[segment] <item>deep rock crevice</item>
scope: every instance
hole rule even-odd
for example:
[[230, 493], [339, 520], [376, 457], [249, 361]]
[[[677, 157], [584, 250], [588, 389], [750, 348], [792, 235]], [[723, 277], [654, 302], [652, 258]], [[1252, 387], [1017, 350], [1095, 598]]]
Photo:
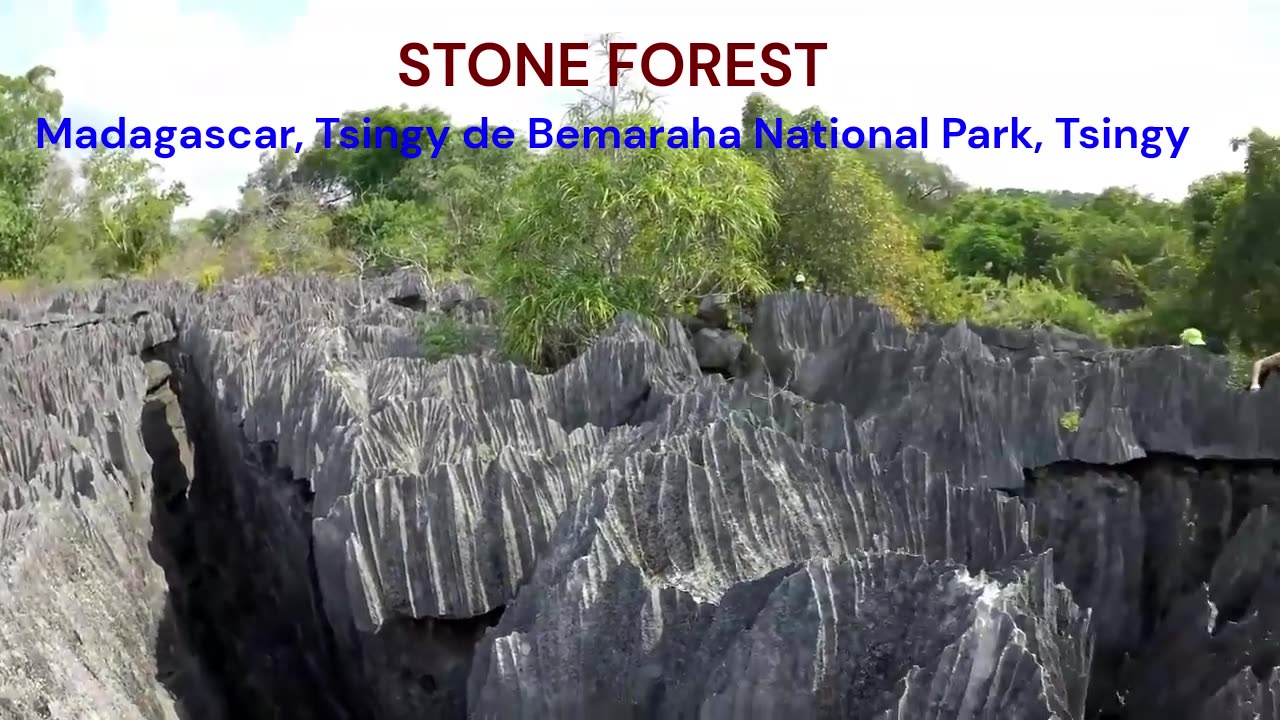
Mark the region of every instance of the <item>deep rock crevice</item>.
[[0, 309], [0, 399], [13, 412], [0, 420], [0, 714], [17, 718], [291, 718], [346, 719], [674, 717], [1057, 718], [1231, 720], [1276, 716], [1280, 541], [1277, 392], [1230, 394], [1219, 361], [1174, 347], [1115, 352], [1063, 334], [998, 332], [961, 325], [907, 331], [865, 302], [792, 293], [763, 299], [717, 369], [699, 355], [697, 332], [653, 334], [626, 319], [557, 372], [537, 375], [487, 354], [426, 358], [420, 333], [424, 313], [486, 323], [487, 310], [472, 292], [430, 289], [417, 279], [269, 278], [198, 294], [185, 287], [129, 284]]
[[151, 460], [151, 556], [163, 570], [167, 588], [165, 610], [156, 636], [157, 677], [175, 699], [175, 710], [181, 720], [218, 720], [229, 717], [226, 706], [231, 691], [220, 675], [226, 666], [217, 649], [202, 642], [189, 588], [201, 567], [199, 550], [194, 541], [186, 497], [195, 472], [193, 448], [187, 432], [188, 425], [178, 393], [179, 387], [170, 364], [176, 354], [169, 343], [142, 350], [147, 390], [139, 424], [145, 449]]
[[[1054, 549], [1055, 575], [1071, 589], [1077, 602], [1093, 609], [1096, 639], [1090, 706], [1103, 718], [1174, 716], [1205, 704], [1225, 681], [1241, 667], [1253, 667], [1264, 681], [1277, 661], [1274, 645], [1235, 642], [1230, 638], [1244, 632], [1272, 635], [1280, 631], [1269, 609], [1280, 601], [1273, 578], [1280, 572], [1280, 525], [1276, 524], [1275, 509], [1280, 503], [1280, 462], [1200, 459], [1160, 454], [1108, 467], [1068, 461], [1037, 469], [1020, 495], [1030, 510], [1033, 549]], [[1177, 655], [1185, 654], [1184, 663], [1194, 664], [1196, 653], [1210, 650], [1221, 664], [1217, 684], [1186, 691], [1185, 696], [1170, 692], [1167, 673], [1175, 670]], [[1201, 613], [1202, 621], [1190, 622], [1188, 613]]]
[[[222, 420], [207, 386], [176, 342], [156, 348], [157, 359], [172, 370], [158, 399], [149, 401], [143, 429], [152, 458], [155, 493], [154, 541], [170, 559], [165, 565], [175, 628], [190, 639], [190, 655], [204, 666], [220, 697], [220, 706], [203, 700], [191, 702], [185, 718], [270, 718], [292, 716], [343, 719], [359, 716], [352, 713], [348, 673], [343, 672], [317, 593], [310, 532], [312, 493], [286, 470], [276, 467], [273, 443], [248, 444]], [[175, 462], [174, 454], [185, 456], [187, 463]]]
[[[270, 441], [251, 444], [221, 416], [206, 384], [176, 341], [144, 350], [149, 386], [141, 423], [142, 436], [153, 462], [152, 548], [155, 559], [165, 571], [170, 596], [157, 646], [162, 681], [178, 700], [181, 720], [299, 717], [339, 720], [370, 717], [419, 717], [426, 710], [439, 717], [465, 717], [465, 680], [476, 643], [501, 617], [503, 605], [473, 618], [406, 618], [391, 622], [371, 637], [359, 639], [361, 652], [342, 646], [324, 613], [312, 533], [314, 491], [307, 482], [279, 463], [278, 446]], [[363, 692], [370, 687], [386, 687], [385, 696], [400, 698], [403, 704], [379, 704], [380, 694]]]

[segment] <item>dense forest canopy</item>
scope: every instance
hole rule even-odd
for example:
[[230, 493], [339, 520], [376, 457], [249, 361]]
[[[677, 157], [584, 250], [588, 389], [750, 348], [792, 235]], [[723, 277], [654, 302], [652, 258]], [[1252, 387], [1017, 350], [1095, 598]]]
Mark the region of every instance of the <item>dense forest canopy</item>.
[[[63, 98], [48, 86], [54, 70], [40, 66], [21, 76], [0, 76], [0, 277], [8, 286], [121, 276], [187, 277], [205, 287], [240, 274], [300, 271], [361, 272], [414, 265], [436, 278], [467, 276], [498, 300], [510, 352], [532, 362], [552, 364], [571, 354], [622, 310], [650, 317], [679, 310], [704, 292], [729, 292], [742, 301], [790, 284], [801, 272], [815, 289], [873, 297], [909, 323], [967, 318], [994, 325], [1055, 325], [1126, 344], [1175, 342], [1180, 329], [1193, 325], [1235, 348], [1272, 351], [1280, 335], [1280, 139], [1256, 130], [1241, 138], [1222, 138], [1240, 151], [1243, 169], [1202, 178], [1180, 202], [1159, 201], [1117, 186], [1088, 193], [969, 188], [942, 165], [905, 150], [754, 150], [754, 118], [806, 119], [827, 116], [820, 108], [783, 109], [758, 92], [745, 99], [742, 114], [744, 149], [555, 149], [539, 155], [522, 144], [510, 149], [470, 149], [454, 142], [437, 158], [406, 159], [396, 149], [309, 149], [266, 154], [242, 186], [239, 204], [192, 221], [174, 222], [175, 212], [190, 200], [182, 186], [158, 183], [152, 162], [124, 151], [98, 150], [77, 167], [56, 152], [35, 147], [35, 117], [59, 118]], [[596, 124], [659, 124], [653, 100], [643, 89], [600, 87], [570, 110], [569, 120]], [[347, 115], [397, 127], [450, 124], [451, 118], [436, 107], [355, 109]]]

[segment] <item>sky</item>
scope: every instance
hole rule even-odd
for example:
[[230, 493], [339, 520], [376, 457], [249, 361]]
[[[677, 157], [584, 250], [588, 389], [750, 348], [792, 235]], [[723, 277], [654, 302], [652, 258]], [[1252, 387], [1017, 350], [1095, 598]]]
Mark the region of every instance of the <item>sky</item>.
[[[523, 130], [532, 116], [559, 121], [577, 91], [569, 88], [429, 84], [415, 89], [400, 82], [399, 48], [407, 42], [517, 43], [576, 42], [610, 31], [642, 47], [654, 42], [826, 42], [817, 57], [815, 84], [759, 89], [791, 111], [817, 105], [844, 125], [903, 125], [930, 117], [932, 141], [925, 155], [948, 165], [961, 180], [977, 186], [1096, 191], [1108, 186], [1132, 187], [1160, 198], [1180, 198], [1190, 183], [1206, 174], [1243, 167], [1243, 153], [1232, 153], [1229, 141], [1255, 127], [1280, 133], [1280, 3], [1273, 0], [1083, 0], [1054, 4], [1007, 0], [906, 0], [872, 3], [850, 0], [701, 2], [501, 1], [443, 4], [401, 0], [0, 0], [0, 74], [19, 74], [37, 63], [52, 66], [72, 124], [100, 126], [124, 116], [128, 125], [294, 126], [308, 139], [319, 129], [315, 119], [383, 105], [436, 106], [464, 125], [482, 117]], [[257, 165], [258, 149], [186, 150], [160, 162], [164, 179], [182, 181], [194, 199], [184, 216], [235, 204], [243, 178]], [[1133, 149], [1064, 149], [1056, 117], [1078, 117], [1087, 122], [1189, 128], [1178, 158], [1146, 159]], [[685, 87], [661, 89], [663, 122], [737, 125], [748, 88]], [[960, 117], [970, 125], [1007, 125], [1015, 115], [1043, 150], [941, 148], [939, 129], [943, 117]]]

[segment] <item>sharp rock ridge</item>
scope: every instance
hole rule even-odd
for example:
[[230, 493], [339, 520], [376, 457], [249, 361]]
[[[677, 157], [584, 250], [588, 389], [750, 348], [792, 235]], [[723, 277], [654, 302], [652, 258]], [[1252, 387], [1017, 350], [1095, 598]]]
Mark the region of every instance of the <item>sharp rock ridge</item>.
[[180, 283], [118, 283], [0, 303], [0, 407], [0, 535], [0, 715], [7, 717], [217, 718], [290, 711], [320, 718], [766, 717], [967, 718], [1243, 718], [1275, 715], [1277, 500], [1280, 411], [1272, 387], [1250, 396], [1225, 390], [1225, 362], [1187, 347], [1116, 351], [1059, 331], [1013, 332], [959, 325], [908, 330], [863, 300], [783, 293], [760, 301], [749, 341], [762, 362], [756, 372], [731, 381], [700, 373], [695, 349], [680, 324], [625, 318], [564, 368], [542, 375], [503, 360], [493, 346], [439, 360], [424, 351], [423, 326], [449, 317], [481, 331], [493, 321], [488, 304], [466, 285], [435, 287], [414, 273], [379, 278], [273, 277], [227, 283], [205, 292]]

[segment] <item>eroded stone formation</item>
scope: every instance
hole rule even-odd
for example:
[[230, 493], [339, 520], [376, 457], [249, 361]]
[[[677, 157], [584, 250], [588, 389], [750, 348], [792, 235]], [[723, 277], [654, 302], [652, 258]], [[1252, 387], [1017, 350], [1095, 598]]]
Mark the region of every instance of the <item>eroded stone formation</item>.
[[[1280, 391], [1231, 392], [1224, 362], [1187, 347], [1114, 352], [1062, 333], [1005, 333], [960, 325], [907, 332], [868, 303], [798, 293], [768, 297], [755, 310], [746, 354], [721, 328], [648, 327], [625, 320], [564, 369], [541, 376], [504, 361], [492, 347], [488, 304], [459, 287], [437, 289], [406, 275], [361, 282], [323, 278], [258, 278], [202, 293], [183, 285], [124, 284], [0, 304], [0, 718], [316, 718], [320, 719], [573, 718], [1277, 718], [1280, 611]], [[479, 350], [439, 359], [423, 338], [444, 319], [460, 324]], [[737, 378], [704, 372], [714, 352]]]

